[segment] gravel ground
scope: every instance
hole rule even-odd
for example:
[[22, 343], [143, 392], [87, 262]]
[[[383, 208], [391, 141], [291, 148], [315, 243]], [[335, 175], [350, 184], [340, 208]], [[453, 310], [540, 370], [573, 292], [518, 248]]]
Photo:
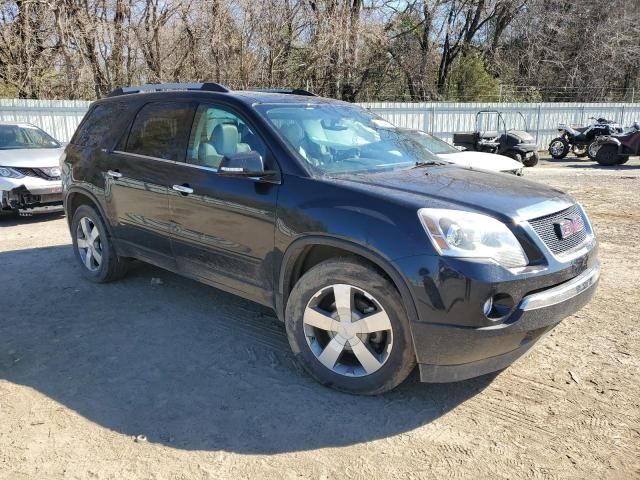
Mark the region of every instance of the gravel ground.
[[636, 158], [624, 166], [608, 170], [583, 161], [545, 162], [526, 171], [526, 177], [570, 191], [584, 204], [599, 236], [603, 271], [600, 287], [592, 302], [553, 331], [528, 356], [500, 374], [454, 384], [436, 385], [420, 384], [415, 374], [397, 390], [377, 398], [360, 398], [334, 392], [316, 384], [292, 364], [283, 328], [268, 309], [150, 266], [139, 264], [124, 281], [98, 286], [82, 280], [72, 255], [66, 221], [61, 215], [43, 215], [0, 221], [0, 479], [162, 479], [437, 478], [448, 477], [503, 478], [640, 478], [640, 273], [640, 162]]

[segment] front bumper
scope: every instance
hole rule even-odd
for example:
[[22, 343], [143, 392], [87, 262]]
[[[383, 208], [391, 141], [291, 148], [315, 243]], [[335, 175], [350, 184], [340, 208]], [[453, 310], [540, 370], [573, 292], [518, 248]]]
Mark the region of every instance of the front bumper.
[[0, 209], [4, 210], [29, 209], [58, 205], [62, 205], [62, 185], [61, 180], [50, 180], [34, 177], [12, 178], [6, 178], [0, 178]]
[[[600, 271], [596, 248], [559, 270], [517, 279], [501, 278], [499, 270], [491, 270], [484, 266], [454, 262], [449, 263], [441, 257], [431, 257], [432, 266], [426, 257], [421, 258], [423, 266], [409, 280], [419, 319], [411, 323], [415, 351], [420, 370], [421, 380], [425, 382], [447, 382], [463, 380], [503, 369], [528, 352], [535, 343], [565, 318], [575, 313], [589, 302], [597, 287]], [[515, 301], [514, 306], [507, 316], [494, 324], [482, 314], [482, 302], [495, 292], [507, 292]], [[403, 260], [405, 270], [409, 262], [416, 266], [415, 258]]]

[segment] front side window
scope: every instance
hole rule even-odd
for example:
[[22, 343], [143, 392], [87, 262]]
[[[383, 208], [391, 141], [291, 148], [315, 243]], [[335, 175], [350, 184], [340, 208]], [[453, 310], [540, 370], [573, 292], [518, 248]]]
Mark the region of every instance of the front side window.
[[232, 112], [220, 106], [201, 105], [197, 111], [191, 132], [186, 161], [192, 164], [217, 169], [224, 156], [253, 151], [258, 153], [266, 160], [266, 148], [264, 143], [244, 121]]
[[183, 161], [187, 143], [189, 129], [192, 121], [194, 108], [193, 104], [187, 103], [152, 103], [144, 106], [137, 114], [133, 124], [126, 144], [125, 151], [131, 153], [168, 160]]
[[34, 126], [28, 125], [0, 125], [0, 150], [21, 149], [32, 149], [59, 148], [60, 144], [56, 140], [40, 129]]
[[410, 167], [418, 162], [437, 161], [436, 157], [408, 134], [363, 108], [347, 104], [263, 104], [255, 107], [276, 129], [302, 160], [323, 173], [369, 172]]

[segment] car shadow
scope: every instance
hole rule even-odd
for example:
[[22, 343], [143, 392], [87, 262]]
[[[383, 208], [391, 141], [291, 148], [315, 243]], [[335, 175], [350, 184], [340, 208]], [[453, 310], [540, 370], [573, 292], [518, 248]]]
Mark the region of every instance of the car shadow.
[[419, 383], [416, 372], [395, 391], [376, 397], [355, 397], [320, 386], [293, 363], [283, 327], [268, 308], [139, 262], [124, 280], [98, 286], [83, 279], [69, 245], [0, 253], [3, 305], [0, 317], [0, 378], [13, 383], [28, 386], [101, 426], [128, 435], [145, 435], [149, 441], [187, 450], [222, 450], [243, 453], [279, 453], [349, 445], [388, 437], [430, 423], [487, 387], [496, 374], [453, 384], [428, 385]]
[[38, 212], [32, 213], [28, 212], [17, 214], [4, 212], [0, 212], [0, 227], [13, 226], [36, 223], [45, 222], [61, 218], [66, 214], [62, 208], [43, 212]]

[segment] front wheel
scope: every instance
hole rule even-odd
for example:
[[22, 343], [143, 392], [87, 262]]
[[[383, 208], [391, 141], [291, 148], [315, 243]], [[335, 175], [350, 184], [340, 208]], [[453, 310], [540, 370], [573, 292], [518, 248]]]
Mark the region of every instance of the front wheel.
[[608, 144], [603, 144], [598, 150], [596, 156], [596, 160], [600, 165], [607, 166], [613, 166], [619, 164], [621, 157], [618, 153], [618, 148], [616, 145]]
[[504, 155], [510, 158], [519, 162], [519, 163], [523, 163], [523, 157], [520, 153], [513, 151], [509, 151], [504, 154]]
[[538, 164], [539, 158], [537, 152], [533, 152], [533, 154], [523, 160], [523, 165], [526, 167], [532, 167]]
[[562, 137], [557, 137], [550, 142], [548, 150], [551, 157], [554, 159], [558, 160], [566, 157], [570, 149], [570, 145], [566, 139]]
[[352, 394], [374, 395], [389, 391], [404, 381], [415, 366], [415, 360], [408, 319], [400, 296], [392, 283], [369, 266], [356, 260], [343, 258], [323, 262], [306, 272], [295, 285], [288, 299], [286, 309], [286, 329], [290, 345], [297, 360], [307, 372], [321, 384]]

